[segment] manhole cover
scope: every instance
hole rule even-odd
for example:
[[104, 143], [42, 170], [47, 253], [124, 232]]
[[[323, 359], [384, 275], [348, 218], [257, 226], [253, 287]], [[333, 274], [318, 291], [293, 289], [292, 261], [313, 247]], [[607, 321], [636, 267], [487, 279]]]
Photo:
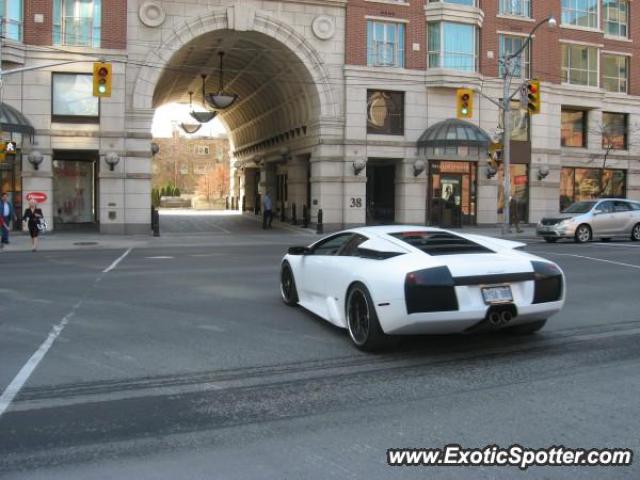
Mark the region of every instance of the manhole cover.
[[98, 245], [98, 242], [92, 242], [88, 241], [86, 242], [74, 242], [73, 246], [74, 245], [81, 246], [87, 246]]

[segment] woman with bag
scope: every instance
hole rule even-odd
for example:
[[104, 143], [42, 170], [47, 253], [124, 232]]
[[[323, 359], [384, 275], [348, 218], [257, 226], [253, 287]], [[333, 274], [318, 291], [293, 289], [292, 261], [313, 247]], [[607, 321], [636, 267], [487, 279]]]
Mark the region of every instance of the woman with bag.
[[37, 251], [38, 235], [44, 222], [44, 218], [42, 210], [37, 207], [37, 203], [32, 200], [29, 203], [29, 207], [25, 211], [22, 220], [27, 222], [29, 233], [31, 237], [32, 247], [33, 252]]

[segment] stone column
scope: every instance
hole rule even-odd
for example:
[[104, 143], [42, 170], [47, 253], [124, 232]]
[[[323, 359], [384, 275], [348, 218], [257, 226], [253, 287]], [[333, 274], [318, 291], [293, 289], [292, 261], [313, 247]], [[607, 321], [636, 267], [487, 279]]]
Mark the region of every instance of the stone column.
[[[288, 205], [296, 204], [296, 215], [298, 220], [302, 219], [303, 206], [307, 205], [308, 193], [309, 157], [308, 155], [295, 155], [288, 162], [287, 180], [288, 186]], [[288, 215], [291, 215], [291, 209], [289, 209]]]

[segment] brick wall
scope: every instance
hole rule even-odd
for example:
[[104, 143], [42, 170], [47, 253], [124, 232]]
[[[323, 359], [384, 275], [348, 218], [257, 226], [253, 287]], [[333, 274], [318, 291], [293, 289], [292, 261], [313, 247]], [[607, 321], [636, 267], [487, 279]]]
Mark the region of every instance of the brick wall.
[[101, 37], [101, 47], [108, 49], [126, 49], [127, 37], [127, 0], [103, 0], [102, 10]]
[[[24, 43], [34, 45], [51, 45], [52, 41], [52, 0], [26, 0], [24, 3]], [[43, 15], [43, 23], [35, 23], [33, 17], [38, 14]]]
[[[53, 9], [53, 0], [25, 0], [24, 7], [24, 43], [34, 45], [51, 45], [53, 23], [52, 19]], [[101, 34], [101, 47], [111, 49], [126, 49], [127, 15], [126, 0], [103, 0], [102, 5]], [[38, 13], [43, 16], [43, 23], [35, 23], [35, 17]]]
[[[350, 0], [347, 5], [346, 34], [346, 63], [353, 65], [367, 65], [367, 16], [381, 18], [409, 20], [405, 25], [405, 68], [412, 69], [426, 69], [426, 27], [424, 9], [425, 0], [412, 0], [404, 4], [395, 5], [384, 3], [378, 3], [362, 0]], [[420, 45], [420, 51], [413, 51], [413, 43]]]

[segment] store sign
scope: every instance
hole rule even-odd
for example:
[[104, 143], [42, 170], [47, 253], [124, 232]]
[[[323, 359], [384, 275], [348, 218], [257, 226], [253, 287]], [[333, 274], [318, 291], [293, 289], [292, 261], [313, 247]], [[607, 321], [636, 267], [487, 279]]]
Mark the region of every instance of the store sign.
[[46, 202], [47, 198], [48, 198], [46, 194], [42, 192], [29, 192], [31, 193], [27, 193], [26, 198], [28, 202], [34, 201], [37, 203], [42, 203]]

